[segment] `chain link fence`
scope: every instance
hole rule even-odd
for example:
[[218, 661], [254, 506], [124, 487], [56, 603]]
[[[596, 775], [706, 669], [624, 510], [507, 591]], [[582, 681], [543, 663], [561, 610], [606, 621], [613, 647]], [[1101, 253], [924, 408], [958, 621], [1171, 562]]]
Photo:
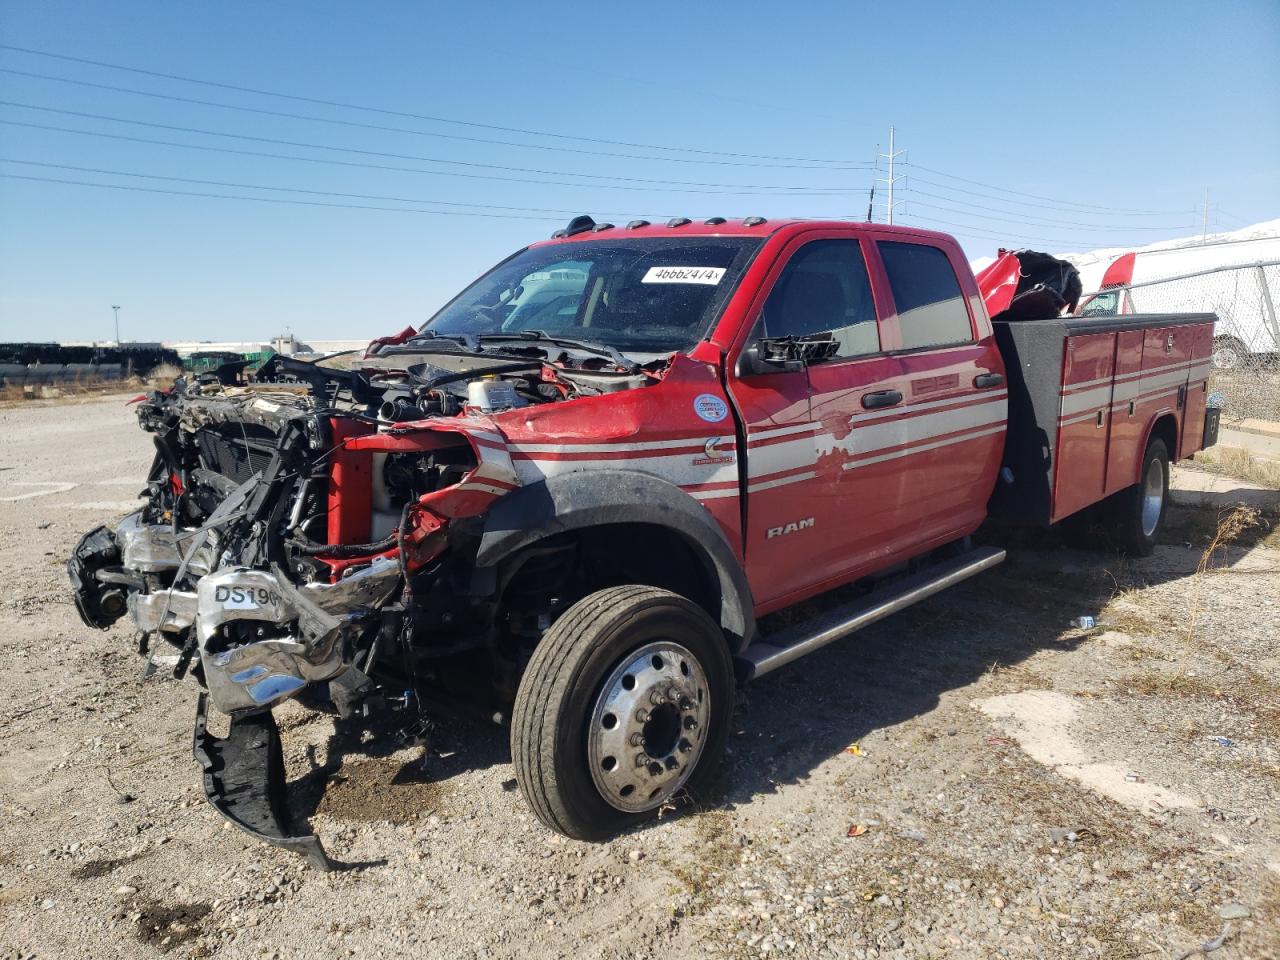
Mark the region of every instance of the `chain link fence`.
[[1211, 312], [1218, 315], [1209, 390], [1223, 394], [1223, 421], [1236, 422], [1248, 418], [1280, 422], [1280, 327], [1277, 310], [1280, 306], [1280, 261], [1267, 261], [1222, 267], [1159, 280], [1111, 288], [1082, 298], [1081, 316], [1109, 316], [1132, 313]]

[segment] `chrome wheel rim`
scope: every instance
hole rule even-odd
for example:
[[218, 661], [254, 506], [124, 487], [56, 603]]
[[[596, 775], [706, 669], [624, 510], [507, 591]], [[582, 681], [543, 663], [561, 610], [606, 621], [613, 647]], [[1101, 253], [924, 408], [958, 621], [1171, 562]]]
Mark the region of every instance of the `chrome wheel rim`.
[[1220, 369], [1231, 369], [1237, 366], [1239, 362], [1239, 353], [1234, 347], [1224, 346], [1213, 350], [1211, 357], [1214, 366]]
[[1164, 496], [1164, 468], [1160, 459], [1153, 459], [1147, 469], [1142, 492], [1142, 511], [1141, 518], [1143, 534], [1147, 537], [1153, 537], [1162, 512]]
[[711, 707], [709, 690], [704, 669], [688, 649], [671, 641], [655, 641], [628, 654], [605, 680], [596, 699], [587, 730], [588, 761], [594, 785], [607, 803], [620, 811], [636, 813], [658, 808], [684, 786], [696, 766], [705, 746]]

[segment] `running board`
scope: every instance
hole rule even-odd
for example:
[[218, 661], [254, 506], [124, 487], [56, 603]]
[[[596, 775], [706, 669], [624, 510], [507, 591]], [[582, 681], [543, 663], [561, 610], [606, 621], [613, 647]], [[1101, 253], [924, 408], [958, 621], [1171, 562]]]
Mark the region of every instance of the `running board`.
[[1005, 550], [996, 548], [977, 548], [955, 558], [933, 565], [919, 573], [887, 582], [867, 597], [826, 612], [812, 619], [761, 637], [738, 657], [741, 679], [748, 680], [765, 674], [866, 626], [893, 614], [998, 564], [1006, 558]]

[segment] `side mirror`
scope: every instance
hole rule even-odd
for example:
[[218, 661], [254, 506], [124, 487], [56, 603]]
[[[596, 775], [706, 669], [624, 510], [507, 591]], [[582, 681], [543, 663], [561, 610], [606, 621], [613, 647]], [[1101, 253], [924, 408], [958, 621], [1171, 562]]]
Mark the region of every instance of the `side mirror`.
[[749, 344], [740, 355], [737, 366], [737, 376], [753, 376], [787, 372], [798, 372], [804, 370], [805, 364], [803, 360], [795, 358], [778, 356], [776, 351], [770, 349], [769, 340], [758, 340]]

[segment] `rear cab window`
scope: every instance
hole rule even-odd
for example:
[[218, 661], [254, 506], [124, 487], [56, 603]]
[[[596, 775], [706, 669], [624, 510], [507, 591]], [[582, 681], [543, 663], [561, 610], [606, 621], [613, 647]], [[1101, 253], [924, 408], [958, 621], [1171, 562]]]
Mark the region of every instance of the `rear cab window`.
[[975, 339], [971, 319], [958, 278], [945, 250], [927, 244], [892, 241], [878, 241], [877, 246], [896, 307], [901, 335], [901, 350], [912, 350], [972, 343]]

